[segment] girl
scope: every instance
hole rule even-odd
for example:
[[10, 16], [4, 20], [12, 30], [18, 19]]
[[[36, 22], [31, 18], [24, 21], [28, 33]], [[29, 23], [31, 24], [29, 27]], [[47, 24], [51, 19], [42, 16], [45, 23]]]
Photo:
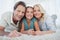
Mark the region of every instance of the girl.
[[36, 31], [39, 31], [39, 26], [36, 19], [33, 17], [33, 7], [28, 6], [26, 9], [26, 11], [25, 18], [23, 19], [21, 32], [24, 33], [30, 34], [34, 34], [34, 29], [35, 27]]

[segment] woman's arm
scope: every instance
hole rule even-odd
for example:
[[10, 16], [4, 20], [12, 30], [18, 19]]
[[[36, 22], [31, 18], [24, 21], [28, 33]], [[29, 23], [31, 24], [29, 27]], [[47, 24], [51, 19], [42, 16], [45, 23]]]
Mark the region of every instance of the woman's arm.
[[46, 24], [49, 30], [52, 31], [56, 31], [56, 27], [54, 23], [52, 18], [50, 17], [49, 16], [46, 20]]
[[35, 34], [38, 35], [42, 35], [49, 34], [56, 33], [53, 31], [36, 31]]
[[40, 33], [45, 34], [55, 33], [56, 32], [56, 28], [53, 21], [49, 16], [45, 21], [46, 25], [48, 29], [49, 30], [45, 31], [40, 32]]

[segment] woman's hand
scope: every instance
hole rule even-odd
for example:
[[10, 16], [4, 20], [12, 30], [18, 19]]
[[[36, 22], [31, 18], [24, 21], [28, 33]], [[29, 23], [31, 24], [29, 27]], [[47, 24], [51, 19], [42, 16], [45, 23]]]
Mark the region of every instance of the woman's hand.
[[35, 34], [38, 35], [42, 35], [44, 34], [40, 31], [35, 31]]

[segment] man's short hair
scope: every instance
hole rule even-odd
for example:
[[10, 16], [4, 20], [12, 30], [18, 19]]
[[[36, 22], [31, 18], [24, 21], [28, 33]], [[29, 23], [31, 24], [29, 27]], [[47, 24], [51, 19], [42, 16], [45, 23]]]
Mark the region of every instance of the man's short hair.
[[17, 7], [17, 6], [21, 5], [25, 7], [26, 7], [26, 4], [22, 1], [20, 1], [16, 3], [14, 7], [14, 11]]

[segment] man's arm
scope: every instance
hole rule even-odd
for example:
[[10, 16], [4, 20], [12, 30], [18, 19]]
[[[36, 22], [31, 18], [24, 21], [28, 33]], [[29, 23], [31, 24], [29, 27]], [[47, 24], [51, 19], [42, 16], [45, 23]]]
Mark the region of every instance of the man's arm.
[[2, 14], [0, 21], [0, 31], [4, 31], [5, 28], [7, 24], [7, 16], [5, 12], [4, 14]]
[[10, 32], [6, 32], [5, 33], [4, 28], [3, 26], [0, 26], [0, 36], [2, 36], [6, 35], [6, 37], [9, 33]]
[[0, 31], [4, 31], [4, 27], [2, 26], [0, 26]]

